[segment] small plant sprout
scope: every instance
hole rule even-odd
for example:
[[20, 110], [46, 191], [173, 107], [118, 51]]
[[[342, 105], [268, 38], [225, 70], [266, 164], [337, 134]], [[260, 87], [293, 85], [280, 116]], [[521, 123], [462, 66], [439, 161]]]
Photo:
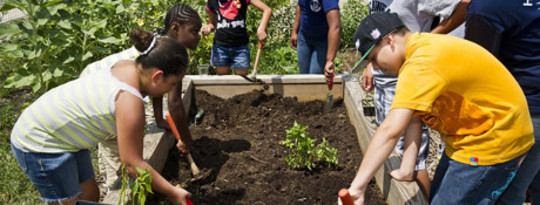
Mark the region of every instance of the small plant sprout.
[[311, 171], [316, 161], [322, 161], [327, 162], [329, 166], [333, 164], [336, 165], [338, 164], [337, 149], [331, 148], [329, 143], [323, 137], [323, 142], [316, 146], [314, 145], [317, 139], [313, 139], [309, 137], [307, 130], [308, 126], [301, 125], [295, 122], [293, 127], [286, 131], [286, 140], [280, 143], [289, 149], [288, 154], [285, 159], [288, 165], [294, 168], [298, 168], [305, 167]]
[[146, 196], [145, 192], [153, 193], [151, 186], [152, 177], [148, 169], [143, 170], [137, 167], [136, 168], [138, 175], [131, 184], [129, 183], [130, 179], [129, 175], [126, 169], [124, 164], [121, 169], [123, 174], [121, 174], [122, 180], [122, 187], [120, 193], [120, 197], [119, 204], [123, 204], [127, 201], [126, 197], [130, 194], [127, 193], [128, 186], [131, 192], [131, 198], [132, 204], [136, 203], [141, 205], [145, 204], [146, 200]]

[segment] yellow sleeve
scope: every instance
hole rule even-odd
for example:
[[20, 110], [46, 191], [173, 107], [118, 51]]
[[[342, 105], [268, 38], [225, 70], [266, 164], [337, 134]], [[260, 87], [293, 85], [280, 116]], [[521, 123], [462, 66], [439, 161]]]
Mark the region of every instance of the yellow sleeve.
[[399, 75], [394, 99], [390, 109], [399, 108], [404, 108], [426, 112], [431, 112], [433, 102], [447, 89], [448, 82], [440, 72], [423, 62], [416, 62], [406, 61], [403, 66]]

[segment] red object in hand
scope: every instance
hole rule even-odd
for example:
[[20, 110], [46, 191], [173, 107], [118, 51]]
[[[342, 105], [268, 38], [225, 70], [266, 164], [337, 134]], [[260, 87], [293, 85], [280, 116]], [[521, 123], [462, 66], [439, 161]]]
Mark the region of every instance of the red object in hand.
[[193, 205], [192, 201], [188, 198], [190, 197], [186, 197], [186, 201], [187, 205]]
[[336, 74], [333, 74], [329, 77], [330, 79], [327, 83], [329, 89], [332, 90], [334, 81], [334, 75]]
[[351, 196], [348, 190], [348, 189], [343, 188], [338, 192], [338, 196], [339, 196], [343, 205], [354, 205], [354, 203]]

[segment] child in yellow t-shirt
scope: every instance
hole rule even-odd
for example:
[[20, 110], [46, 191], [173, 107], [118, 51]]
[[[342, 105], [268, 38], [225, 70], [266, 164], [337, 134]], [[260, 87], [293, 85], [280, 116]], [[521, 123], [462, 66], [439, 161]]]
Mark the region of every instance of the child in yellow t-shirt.
[[446, 150], [437, 168], [431, 187], [431, 204], [476, 204], [497, 199], [511, 181], [523, 157], [534, 143], [532, 125], [525, 97], [518, 84], [504, 66], [496, 58], [476, 44], [456, 37], [424, 33], [411, 33], [395, 13], [376, 13], [368, 16], [361, 23], [355, 35], [356, 46], [363, 59], [370, 61], [374, 68], [393, 75], [399, 75], [394, 100], [387, 117], [377, 130], [366, 152], [358, 172], [349, 189], [356, 202], [363, 202], [365, 189], [375, 172], [387, 158], [405, 128], [419, 122], [418, 117], [431, 127], [446, 136]]

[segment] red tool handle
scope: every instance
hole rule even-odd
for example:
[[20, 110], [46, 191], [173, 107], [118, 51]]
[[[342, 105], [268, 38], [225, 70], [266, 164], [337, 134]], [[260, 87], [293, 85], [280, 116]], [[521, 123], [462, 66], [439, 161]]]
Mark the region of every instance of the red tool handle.
[[333, 74], [329, 77], [330, 79], [327, 83], [329, 90], [332, 90], [334, 82], [334, 75], [336, 74]]
[[186, 201], [187, 205], [193, 205], [192, 201], [188, 198], [190, 197], [186, 197]]
[[258, 47], [258, 49], [262, 49], [263, 48], [263, 44], [259, 42]]
[[354, 203], [351, 196], [348, 190], [348, 189], [343, 188], [338, 192], [338, 196], [339, 196], [343, 205], [354, 205]]
[[170, 114], [168, 113], [167, 112], [166, 117], [165, 115], [167, 121], [171, 128], [171, 129], [177, 140], [180, 140], [180, 134], [179, 134], [174, 122]]

